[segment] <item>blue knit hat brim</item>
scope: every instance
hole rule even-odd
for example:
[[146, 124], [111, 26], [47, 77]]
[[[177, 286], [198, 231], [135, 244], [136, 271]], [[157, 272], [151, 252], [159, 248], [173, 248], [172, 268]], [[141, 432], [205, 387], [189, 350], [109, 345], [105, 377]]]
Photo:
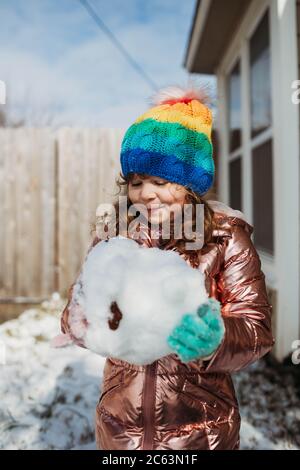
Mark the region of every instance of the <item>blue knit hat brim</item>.
[[[148, 175], [160, 177], [169, 181], [185, 186], [202, 195], [206, 193], [213, 183], [214, 174], [208, 172], [202, 167], [191, 165], [183, 161], [172, 155], [161, 154], [157, 152], [147, 151], [137, 148], [138, 149], [131, 150], [121, 153], [120, 159], [123, 174], [125, 177], [130, 173], [148, 174]], [[173, 170], [170, 172], [170, 167]]]

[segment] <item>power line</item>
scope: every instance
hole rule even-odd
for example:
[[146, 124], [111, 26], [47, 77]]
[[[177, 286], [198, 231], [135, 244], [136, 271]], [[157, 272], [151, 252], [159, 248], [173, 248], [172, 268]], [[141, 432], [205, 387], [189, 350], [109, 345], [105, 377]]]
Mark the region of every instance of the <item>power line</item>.
[[90, 16], [95, 22], [97, 25], [110, 39], [130, 64], [143, 78], [151, 87], [153, 89], [156, 91], [158, 88], [157, 84], [151, 79], [143, 69], [130, 55], [110, 30], [104, 23], [99, 16], [90, 5], [87, 0], [78, 0], [87, 11]]

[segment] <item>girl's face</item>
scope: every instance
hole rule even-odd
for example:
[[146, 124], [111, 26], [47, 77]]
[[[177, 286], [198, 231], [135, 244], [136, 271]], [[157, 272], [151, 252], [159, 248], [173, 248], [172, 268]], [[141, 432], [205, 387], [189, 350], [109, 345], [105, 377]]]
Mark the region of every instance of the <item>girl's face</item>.
[[171, 212], [174, 212], [174, 218], [181, 211], [184, 203], [187, 190], [182, 186], [178, 184], [170, 182], [162, 178], [148, 175], [144, 175], [134, 174], [128, 185], [128, 196], [132, 204], [143, 204], [147, 207], [148, 220], [152, 223], [162, 223], [164, 220], [169, 219]]

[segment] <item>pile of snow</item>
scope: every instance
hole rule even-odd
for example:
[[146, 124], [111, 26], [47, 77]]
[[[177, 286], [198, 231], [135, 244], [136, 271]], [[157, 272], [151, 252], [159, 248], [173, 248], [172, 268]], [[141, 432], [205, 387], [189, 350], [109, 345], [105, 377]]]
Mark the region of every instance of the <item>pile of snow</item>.
[[49, 302], [45, 302], [40, 308], [27, 310], [19, 318], [0, 325], [0, 340], [5, 347], [6, 364], [0, 365], [0, 449], [68, 449], [94, 441], [94, 418], [95, 408], [100, 395], [100, 388], [103, 371], [104, 359], [90, 352], [78, 347], [67, 348], [58, 350], [50, 347], [50, 341], [59, 331], [59, 318], [65, 304], [57, 296]]
[[[55, 296], [50, 302], [46, 302], [39, 308], [25, 311], [19, 318], [0, 325], [0, 339], [6, 347], [6, 365], [0, 365], [0, 449], [95, 449], [94, 428], [94, 416], [96, 404], [99, 400], [104, 361], [100, 356], [76, 346], [56, 350], [50, 347], [49, 342], [59, 331], [59, 317], [66, 303]], [[234, 375], [242, 418], [241, 437], [241, 449], [293, 449], [300, 448], [299, 416], [300, 400], [293, 379], [290, 375], [283, 376], [262, 360], [245, 370]]]
[[[83, 264], [80, 275], [74, 287], [69, 308], [69, 323], [73, 336], [81, 341], [89, 349], [104, 357], [115, 357], [139, 365], [150, 364], [156, 360], [173, 352], [167, 342], [168, 337], [176, 326], [179, 325], [184, 314], [195, 312], [200, 305], [207, 301], [208, 297], [203, 273], [189, 266], [177, 252], [168, 250], [164, 251], [157, 248], [146, 248], [132, 240], [124, 237], [113, 237], [94, 246]], [[118, 319], [113, 326], [109, 324], [113, 320], [116, 309], [118, 309]], [[72, 338], [65, 334], [67, 344]]]

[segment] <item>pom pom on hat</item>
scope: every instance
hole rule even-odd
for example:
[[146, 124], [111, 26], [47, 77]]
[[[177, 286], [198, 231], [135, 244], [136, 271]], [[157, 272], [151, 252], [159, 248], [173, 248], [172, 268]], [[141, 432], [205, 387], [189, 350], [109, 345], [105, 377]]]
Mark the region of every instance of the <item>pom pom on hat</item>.
[[190, 86], [186, 87], [176, 86], [168, 86], [157, 91], [150, 99], [151, 104], [157, 106], [165, 104], [173, 104], [182, 102], [187, 103], [193, 100], [199, 101], [206, 106], [210, 104], [211, 101], [209, 97], [208, 92], [204, 87], [200, 87]]

